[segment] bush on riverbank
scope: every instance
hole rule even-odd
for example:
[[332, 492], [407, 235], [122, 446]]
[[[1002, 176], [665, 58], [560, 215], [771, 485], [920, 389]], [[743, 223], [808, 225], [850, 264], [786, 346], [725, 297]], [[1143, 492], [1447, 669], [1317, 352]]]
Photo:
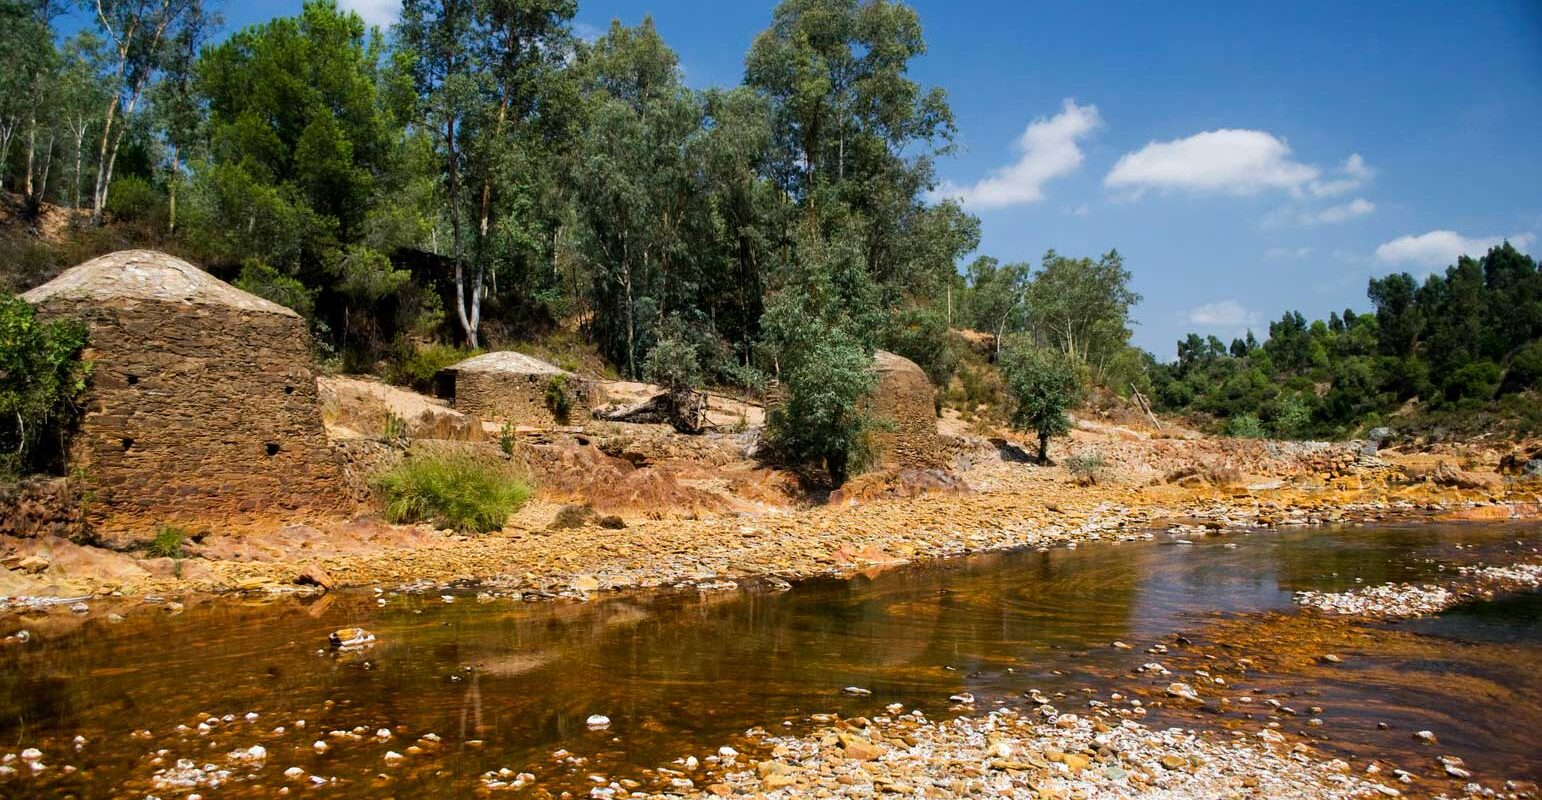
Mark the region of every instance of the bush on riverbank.
[[77, 410], [73, 401], [85, 387], [89, 367], [79, 358], [88, 338], [85, 326], [74, 322], [46, 322], [37, 318], [34, 308], [21, 299], [0, 297], [0, 475], [61, 470], [64, 441]]
[[502, 466], [466, 456], [415, 456], [373, 477], [372, 484], [386, 500], [386, 516], [391, 522], [406, 523], [424, 521], [462, 532], [481, 533], [501, 529], [508, 517], [522, 507], [531, 492], [529, 486]]

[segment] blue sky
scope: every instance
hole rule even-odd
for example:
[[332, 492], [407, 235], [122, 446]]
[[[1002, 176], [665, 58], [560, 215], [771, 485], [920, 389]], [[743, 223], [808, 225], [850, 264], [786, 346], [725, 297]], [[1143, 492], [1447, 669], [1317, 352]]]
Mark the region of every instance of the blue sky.
[[[944, 193], [962, 197], [983, 222], [982, 254], [1036, 263], [1047, 248], [1078, 256], [1119, 248], [1145, 300], [1136, 310], [1136, 343], [1171, 359], [1176, 338], [1190, 330], [1229, 338], [1294, 308], [1314, 318], [1348, 306], [1364, 311], [1367, 278], [1399, 269], [1423, 274], [1504, 236], [1534, 255], [1542, 228], [1542, 3], [1535, 0], [1151, 3], [915, 0], [930, 48], [913, 75], [947, 91], [957, 121], [959, 153], [938, 165]], [[615, 17], [630, 25], [650, 13], [694, 86], [737, 83], [750, 39], [768, 23], [773, 3], [738, 0], [580, 0], [579, 31], [600, 31]], [[230, 27], [298, 9], [299, 0], [227, 4], [223, 11]], [[341, 0], [375, 22], [390, 21], [394, 0]]]

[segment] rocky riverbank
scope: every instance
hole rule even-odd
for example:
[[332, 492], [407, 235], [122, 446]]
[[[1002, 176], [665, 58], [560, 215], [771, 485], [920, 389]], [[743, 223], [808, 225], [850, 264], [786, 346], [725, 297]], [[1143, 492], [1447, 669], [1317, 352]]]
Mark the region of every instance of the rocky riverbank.
[[1298, 592], [1294, 599], [1297, 604], [1331, 613], [1387, 619], [1412, 618], [1435, 614], [1462, 603], [1483, 599], [1492, 599], [1497, 593], [1533, 589], [1542, 585], [1542, 564], [1523, 563], [1510, 566], [1459, 567], [1451, 585], [1393, 583], [1336, 593], [1308, 591]]
[[904, 562], [975, 552], [1147, 537], [1162, 529], [1184, 536], [1209, 535], [1231, 529], [1357, 522], [1443, 515], [1487, 519], [1529, 516], [1537, 509], [1535, 491], [1485, 490], [1399, 479], [1378, 463], [1362, 468], [1346, 462], [1336, 473], [1298, 472], [1289, 478], [1215, 481], [1188, 472], [1168, 481], [1079, 484], [1063, 470], [996, 461], [967, 470], [948, 482], [918, 490], [911, 496], [893, 492], [790, 511], [770, 509], [761, 514], [725, 514], [699, 519], [631, 517], [625, 527], [553, 527], [562, 503], [533, 501], [500, 532], [472, 537], [419, 526], [392, 526], [369, 518], [233, 535], [212, 535], [190, 547], [186, 558], [149, 558], [75, 544], [57, 537], [14, 539], [4, 543], [10, 580], [0, 591], [15, 598], [173, 595], [191, 592], [303, 590], [308, 587], [435, 585], [472, 580], [531, 598], [586, 595], [599, 590], [684, 585], [725, 586], [746, 579], [786, 580], [821, 575], [843, 575]]
[[[770, 757], [740, 766], [730, 759], [717, 781], [700, 787], [678, 764], [659, 770], [679, 795], [753, 798], [834, 797], [993, 797], [1052, 800], [1141, 797], [1173, 800], [1256, 797], [1305, 800], [1402, 796], [1403, 790], [1379, 781], [1379, 769], [1357, 775], [1346, 761], [1327, 758], [1305, 744], [1290, 744], [1285, 737], [1267, 728], [1251, 737], [1238, 731], [1229, 735], [1178, 729], [1156, 730], [1115, 714], [1106, 706], [1094, 710], [1094, 717], [1058, 713], [1047, 705], [1032, 713], [1004, 708], [984, 715], [931, 720], [921, 713], [890, 705], [888, 716], [832, 721], [805, 736], [774, 736], [755, 730], [749, 738]], [[597, 787], [600, 796], [623, 796], [624, 786]], [[730, 746], [719, 753], [737, 754]]]

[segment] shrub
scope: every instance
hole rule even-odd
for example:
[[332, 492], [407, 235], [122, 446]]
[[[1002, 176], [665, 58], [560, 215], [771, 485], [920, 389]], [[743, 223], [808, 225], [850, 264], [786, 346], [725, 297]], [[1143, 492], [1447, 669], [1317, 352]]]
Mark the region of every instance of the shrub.
[[417, 391], [427, 393], [432, 391], [435, 377], [441, 370], [473, 356], [480, 354], [482, 350], [457, 348], [452, 346], [436, 344], [425, 346], [416, 346], [405, 342], [385, 371], [386, 380], [395, 385], [409, 387]]
[[160, 212], [165, 201], [164, 195], [143, 178], [131, 175], [116, 178], [111, 182], [106, 209], [112, 216], [121, 221], [138, 221], [147, 219]]
[[513, 422], [509, 420], [505, 420], [502, 424], [500, 431], [499, 440], [500, 450], [507, 456], [513, 456], [516, 444], [516, 428]]
[[566, 374], [558, 374], [553, 376], [548, 380], [545, 392], [545, 405], [559, 423], [566, 424], [573, 407], [574, 402]]
[[1542, 387], [1542, 340], [1525, 346], [1512, 357], [1501, 387], [1502, 393], [1512, 393]]
[[234, 284], [240, 289], [291, 309], [308, 319], [314, 318], [316, 291], [308, 288], [299, 280], [255, 258], [248, 258], [243, 261], [241, 271]]
[[184, 529], [171, 525], [164, 524], [158, 527], [154, 538], [147, 548], [147, 552], [150, 556], [179, 559], [183, 557], [183, 544], [190, 536]]
[[1086, 485], [1096, 484], [1107, 464], [1106, 460], [1101, 452], [1093, 451], [1073, 455], [1066, 459], [1065, 466], [1068, 471], [1079, 483]]
[[1256, 415], [1248, 414], [1238, 414], [1229, 420], [1226, 431], [1226, 435], [1237, 438], [1265, 439], [1266, 433], [1260, 420]]
[[871, 367], [871, 356], [857, 343], [833, 330], [824, 337], [811, 341], [795, 365], [783, 371], [787, 400], [770, 413], [767, 432], [770, 442], [793, 463], [823, 464], [833, 486], [840, 486], [851, 473], [864, 467], [872, 453], [868, 433], [874, 421], [860, 409], [860, 401], [871, 389], [875, 380]]
[[1454, 371], [1443, 383], [1442, 387], [1447, 401], [1453, 403], [1467, 399], [1492, 399], [1501, 381], [1501, 369], [1496, 364], [1486, 361], [1479, 361], [1467, 364]]
[[702, 373], [698, 359], [696, 346], [682, 337], [668, 336], [660, 339], [649, 352], [644, 371], [645, 380], [659, 385], [672, 395], [693, 391], [702, 384]]
[[0, 474], [61, 469], [65, 440], [76, 411], [73, 401], [84, 388], [90, 367], [78, 358], [87, 341], [87, 329], [77, 322], [41, 322], [32, 307], [20, 298], [0, 298]]
[[416, 456], [373, 476], [372, 484], [386, 500], [386, 517], [393, 522], [429, 521], [438, 526], [464, 532], [480, 533], [501, 529], [509, 516], [520, 508], [529, 497], [530, 489], [525, 483], [510, 474], [504, 467], [467, 456]]
[[1011, 419], [1012, 425], [1021, 431], [1034, 431], [1038, 438], [1038, 458], [1041, 463], [1046, 461], [1049, 438], [1070, 432], [1070, 421], [1066, 411], [1080, 399], [1083, 385], [1079, 371], [1061, 353], [1042, 347], [1020, 334], [1005, 341], [999, 362], [1010, 394], [1017, 403]]

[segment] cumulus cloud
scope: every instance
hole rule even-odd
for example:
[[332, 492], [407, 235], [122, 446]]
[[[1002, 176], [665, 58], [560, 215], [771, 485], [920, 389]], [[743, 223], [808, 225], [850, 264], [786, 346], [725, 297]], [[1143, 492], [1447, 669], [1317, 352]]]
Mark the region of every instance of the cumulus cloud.
[[1468, 237], [1451, 230], [1436, 230], [1420, 235], [1406, 235], [1382, 244], [1375, 251], [1376, 258], [1382, 262], [1430, 268], [1436, 268], [1452, 264], [1462, 255], [1478, 257], [1507, 238], [1517, 248], [1528, 248], [1536, 240], [1532, 233], [1522, 233], [1507, 237], [1494, 236], [1486, 237]]
[[1250, 310], [1235, 300], [1225, 300], [1199, 306], [1189, 311], [1186, 317], [1187, 323], [1207, 328], [1221, 328], [1236, 329], [1256, 322], [1259, 318], [1257, 313]]
[[342, 9], [355, 11], [368, 24], [387, 27], [396, 21], [400, 10], [400, 0], [340, 0], [339, 5]]
[[1360, 154], [1354, 153], [1338, 169], [1332, 179], [1311, 181], [1308, 185], [1309, 192], [1315, 197], [1321, 198], [1336, 197], [1354, 191], [1370, 181], [1374, 176], [1374, 171], [1364, 161]]
[[1297, 194], [1322, 175], [1318, 168], [1295, 160], [1287, 143], [1265, 131], [1241, 129], [1220, 129], [1166, 142], [1151, 142], [1139, 150], [1122, 156], [1104, 180], [1106, 186], [1139, 192], [1150, 189], [1165, 190], [1185, 190], [1199, 193], [1249, 195], [1268, 190], [1284, 190]]
[[1048, 118], [1041, 117], [1030, 123], [1014, 145], [1019, 152], [1018, 161], [994, 171], [987, 177], [967, 187], [945, 181], [932, 195], [937, 198], [956, 198], [966, 206], [975, 209], [986, 209], [1040, 201], [1044, 198], [1043, 187], [1049, 180], [1071, 173], [1082, 164], [1084, 156], [1078, 144], [1079, 140], [1101, 125], [1099, 113], [1095, 105], [1079, 105], [1072, 99], [1066, 99], [1060, 113]]

